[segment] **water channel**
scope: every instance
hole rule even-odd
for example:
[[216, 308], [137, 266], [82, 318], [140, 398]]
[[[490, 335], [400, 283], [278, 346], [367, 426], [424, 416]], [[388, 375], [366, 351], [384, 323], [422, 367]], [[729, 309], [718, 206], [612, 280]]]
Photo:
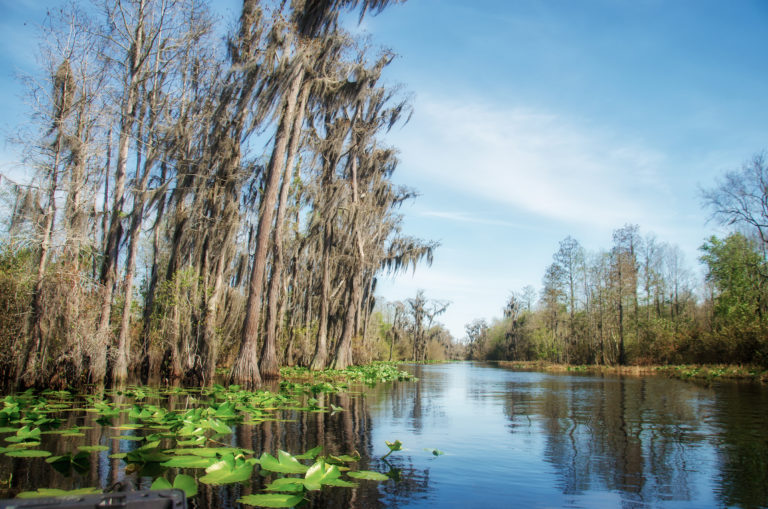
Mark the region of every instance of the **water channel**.
[[[709, 387], [662, 377], [631, 377], [559, 374], [517, 371], [479, 362], [404, 366], [419, 377], [419, 382], [394, 382], [346, 394], [320, 395], [320, 405], [344, 408], [335, 413], [282, 411], [281, 422], [237, 426], [228, 445], [275, 453], [279, 448], [296, 454], [321, 444], [329, 454], [360, 454], [359, 468], [390, 474], [385, 482], [360, 481], [358, 488], [326, 488], [312, 495], [306, 507], [431, 507], [649, 508], [768, 507], [768, 389], [748, 383], [717, 383]], [[11, 475], [13, 488], [100, 486], [104, 488], [131, 473], [120, 459], [109, 459], [109, 454], [135, 447], [132, 442], [115, 440], [104, 426], [94, 425], [83, 438], [44, 436], [42, 446], [56, 455], [73, 448], [77, 442], [107, 444], [111, 450], [93, 453], [92, 467], [87, 472], [62, 475], [40, 459], [0, 458], [0, 482]], [[190, 502], [193, 507], [238, 507], [237, 498], [263, 489], [264, 481], [257, 473], [249, 482], [220, 486], [200, 485], [200, 494]], [[93, 416], [69, 413], [67, 426], [93, 424]], [[380, 459], [388, 450], [385, 441], [402, 441], [405, 449]], [[167, 401], [169, 408], [189, 404], [182, 401]], [[198, 478], [201, 471], [185, 470]]]

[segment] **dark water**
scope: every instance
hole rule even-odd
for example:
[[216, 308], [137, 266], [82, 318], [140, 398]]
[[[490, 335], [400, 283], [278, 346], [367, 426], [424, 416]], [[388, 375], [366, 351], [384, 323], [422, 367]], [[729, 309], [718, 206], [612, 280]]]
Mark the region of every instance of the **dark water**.
[[[458, 507], [689, 508], [716, 507], [768, 507], [768, 389], [756, 385], [725, 383], [707, 387], [660, 377], [581, 376], [512, 371], [491, 365], [462, 363], [424, 366], [407, 366], [421, 381], [385, 384], [358, 394], [327, 395], [321, 404], [333, 403], [346, 409], [334, 414], [285, 411], [281, 416], [291, 422], [266, 422], [256, 426], [239, 426], [226, 444], [275, 453], [279, 448], [296, 454], [320, 444], [332, 455], [359, 452], [362, 457], [357, 468], [388, 472], [399, 481], [361, 481], [358, 489], [328, 488], [312, 495], [308, 507]], [[112, 440], [113, 431], [97, 425], [82, 437], [44, 436], [44, 448], [58, 455], [84, 443], [109, 445], [111, 450], [92, 454], [93, 465], [89, 472], [64, 476], [39, 459], [0, 458], [0, 490], [6, 480], [12, 490], [57, 487], [67, 489], [84, 486], [107, 486], [128, 475], [145, 484], [148, 480], [126, 471], [123, 461], [107, 458], [110, 453], [135, 447], [133, 442]], [[236, 498], [261, 491], [265, 480], [256, 474], [250, 483], [213, 487], [201, 485], [201, 494], [191, 502], [194, 507], [237, 507]], [[384, 441], [402, 440], [405, 449], [380, 460], [388, 449]], [[92, 423], [93, 416], [71, 413], [67, 426]], [[170, 407], [183, 407], [187, 401], [167, 401]], [[201, 471], [189, 470], [190, 475], [202, 476]]]

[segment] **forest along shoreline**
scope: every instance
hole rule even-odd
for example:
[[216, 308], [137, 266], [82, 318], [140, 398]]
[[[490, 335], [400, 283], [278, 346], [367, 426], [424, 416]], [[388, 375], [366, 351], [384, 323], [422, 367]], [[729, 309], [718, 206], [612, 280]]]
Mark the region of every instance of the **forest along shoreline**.
[[543, 361], [495, 361], [499, 366], [524, 371], [536, 371], [558, 373], [581, 373], [638, 376], [659, 375], [684, 380], [690, 380], [710, 382], [716, 380], [752, 381], [753, 382], [768, 383], [768, 370], [760, 366], [754, 365], [733, 365], [729, 364], [711, 365], [694, 364], [666, 365], [577, 365], [554, 363]]

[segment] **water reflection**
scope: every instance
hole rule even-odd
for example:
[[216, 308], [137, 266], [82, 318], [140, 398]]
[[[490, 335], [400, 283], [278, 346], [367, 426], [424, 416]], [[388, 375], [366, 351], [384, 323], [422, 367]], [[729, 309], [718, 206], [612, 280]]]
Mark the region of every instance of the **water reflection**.
[[[466, 363], [407, 367], [421, 379], [419, 383], [390, 383], [356, 393], [317, 396], [319, 405], [345, 408], [337, 413], [285, 411], [278, 416], [284, 421], [237, 426], [226, 444], [275, 454], [280, 449], [299, 453], [321, 444], [329, 455], [360, 453], [358, 468], [388, 473], [393, 480], [382, 483], [362, 481], [357, 489], [327, 488], [311, 495], [307, 508], [451, 507], [766, 507], [768, 503], [768, 392], [764, 387], [730, 383], [707, 387], [656, 377], [639, 378], [559, 375], [513, 371], [490, 365]], [[66, 412], [61, 428], [82, 427], [83, 436], [43, 435], [41, 447], [57, 456], [76, 451], [79, 444], [104, 444], [109, 450], [88, 453], [86, 470], [57, 469], [39, 459], [0, 457], [0, 496], [43, 486], [71, 489], [90, 486], [106, 488], [128, 475], [145, 487], [152, 479], [126, 469], [124, 462], [109, 458], [109, 454], [134, 450], [138, 442], [114, 439], [114, 435], [145, 431], [118, 431], [95, 422], [95, 413]], [[191, 506], [198, 508], [237, 507], [238, 497], [259, 492], [273, 479], [254, 475], [250, 482], [217, 487], [202, 485]], [[381, 460], [387, 449], [384, 441], [401, 440], [407, 448]], [[189, 401], [175, 395], [165, 403], [171, 408], [185, 409]], [[125, 412], [112, 420], [111, 427], [130, 422]], [[201, 470], [187, 470], [190, 475], [201, 476]], [[438, 457], [431, 452], [436, 448], [446, 452]]]
[[[452, 507], [501, 504], [540, 507], [722, 507], [765, 507], [768, 503], [768, 427], [768, 394], [764, 387], [741, 384], [721, 384], [709, 387], [658, 377], [575, 376], [511, 371], [490, 365], [462, 365], [413, 367], [423, 381], [420, 390], [399, 387], [388, 393], [381, 391], [383, 403], [373, 404], [374, 417], [387, 432], [418, 445], [445, 447], [453, 456], [437, 459], [432, 469], [430, 502]], [[422, 423], [411, 423], [403, 416], [420, 414]], [[423, 507], [430, 505], [412, 501], [408, 506]], [[422, 455], [416, 462], [424, 464], [431, 459]], [[437, 472], [437, 464], [445, 463], [446, 469]], [[506, 419], [501, 424], [496, 417], [499, 413]], [[436, 419], [438, 427], [426, 424]]]

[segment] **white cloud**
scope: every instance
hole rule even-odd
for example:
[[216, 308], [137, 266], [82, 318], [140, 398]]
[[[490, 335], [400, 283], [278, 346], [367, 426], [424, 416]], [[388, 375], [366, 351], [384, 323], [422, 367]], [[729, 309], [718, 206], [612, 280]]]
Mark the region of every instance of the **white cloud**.
[[414, 119], [395, 143], [402, 149], [403, 173], [417, 172], [422, 178], [435, 178], [450, 186], [486, 199], [510, 205], [548, 218], [602, 227], [616, 227], [618, 213], [622, 222], [635, 221], [646, 224], [668, 192], [657, 171], [665, 159], [662, 155], [635, 142], [623, 140], [586, 122], [580, 123], [547, 113], [521, 108], [487, 104], [480, 101], [449, 101], [430, 98], [417, 101]]
[[460, 211], [438, 210], [424, 210], [418, 214], [424, 217], [428, 217], [440, 219], [452, 222], [469, 223], [506, 227], [518, 229], [529, 229], [532, 227], [522, 223], [491, 218], [471, 213]]

